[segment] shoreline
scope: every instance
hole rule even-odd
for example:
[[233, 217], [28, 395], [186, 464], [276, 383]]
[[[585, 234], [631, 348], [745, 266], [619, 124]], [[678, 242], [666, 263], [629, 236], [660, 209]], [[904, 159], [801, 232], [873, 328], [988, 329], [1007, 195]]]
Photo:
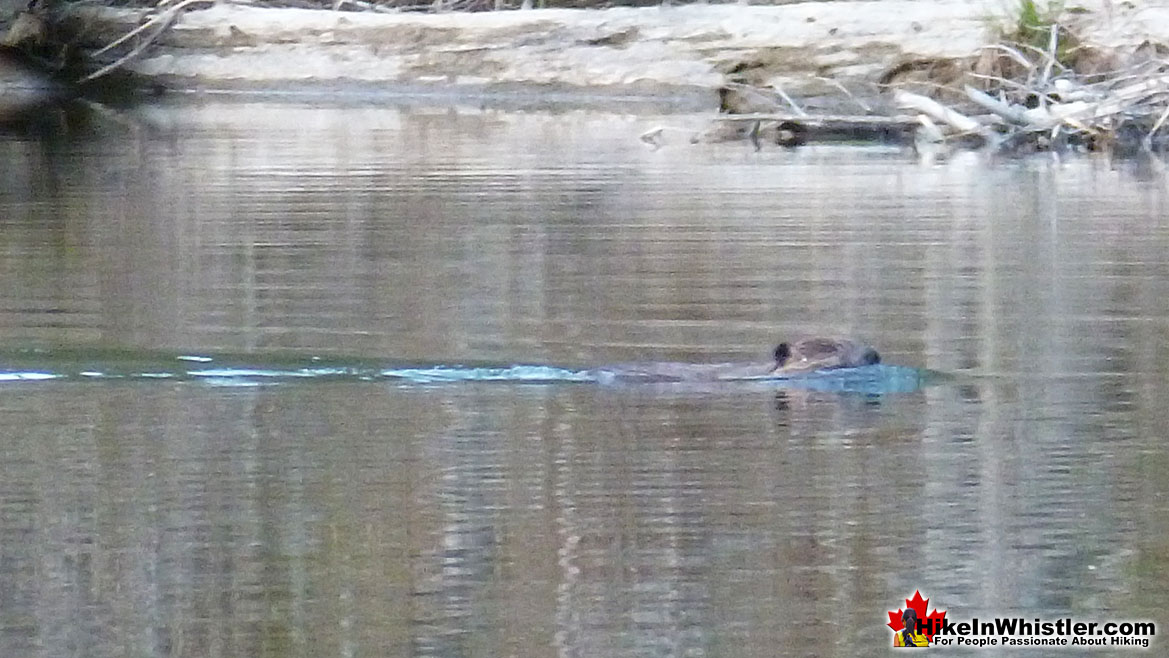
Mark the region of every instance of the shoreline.
[[163, 87], [166, 95], [195, 98], [218, 98], [247, 101], [252, 99], [270, 101], [300, 103], [322, 101], [332, 105], [375, 105], [430, 106], [437, 105], [470, 106], [500, 110], [557, 112], [575, 110], [618, 111], [627, 113], [684, 114], [708, 111], [718, 106], [719, 98], [717, 90], [669, 87], [640, 89], [627, 87], [581, 87], [544, 84], [505, 83], [471, 85], [467, 84], [381, 82], [338, 80], [289, 81], [281, 80], [259, 82], [211, 81], [192, 86], [190, 79], [171, 76], [158, 76], [150, 79]]
[[[690, 109], [718, 107], [718, 91], [730, 81], [778, 90], [811, 106], [840, 107], [841, 103], [881, 104], [878, 79], [895, 66], [914, 60], [960, 60], [973, 57], [993, 40], [993, 26], [1006, 21], [1006, 6], [962, 0], [871, 0], [855, 2], [805, 2], [775, 6], [707, 5], [596, 9], [544, 9], [442, 14], [349, 12], [222, 5], [183, 12], [143, 55], [127, 64], [125, 70], [175, 91], [345, 93], [370, 96], [405, 94], [460, 97], [545, 98], [581, 102], [651, 101]], [[1105, 0], [1085, 0], [1070, 17], [1095, 45], [1123, 49], [1160, 36], [1169, 40], [1169, 2], [1140, 7], [1114, 6]], [[104, 45], [138, 26], [147, 14], [141, 10], [91, 7], [74, 9], [70, 18], [88, 23], [92, 45]]]

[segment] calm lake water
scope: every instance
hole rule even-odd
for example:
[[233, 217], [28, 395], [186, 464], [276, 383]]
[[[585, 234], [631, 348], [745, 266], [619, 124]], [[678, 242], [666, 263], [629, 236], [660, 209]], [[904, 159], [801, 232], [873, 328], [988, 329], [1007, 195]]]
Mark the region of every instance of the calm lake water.
[[[892, 645], [889, 616], [918, 590], [956, 621], [1004, 616], [1169, 622], [1169, 392], [1169, 186], [1155, 165], [1084, 157], [999, 160], [967, 152], [928, 166], [898, 147], [827, 146], [754, 152], [747, 144], [689, 146], [685, 130], [667, 130], [665, 147], [650, 149], [637, 136], [654, 127], [701, 129], [703, 117], [189, 101], [71, 119], [51, 137], [16, 132], [0, 137], [0, 367], [62, 378], [0, 383], [0, 655], [39, 658], [149, 656], [857, 656]], [[224, 354], [241, 363], [355, 363], [367, 368], [522, 363], [583, 369], [623, 361], [762, 359], [780, 338], [800, 331], [857, 335], [879, 348], [886, 362], [948, 375], [916, 391], [861, 394], [796, 390], [758, 384], [691, 387], [502, 382], [432, 383], [356, 377], [112, 377], [109, 373], [166, 372]]]

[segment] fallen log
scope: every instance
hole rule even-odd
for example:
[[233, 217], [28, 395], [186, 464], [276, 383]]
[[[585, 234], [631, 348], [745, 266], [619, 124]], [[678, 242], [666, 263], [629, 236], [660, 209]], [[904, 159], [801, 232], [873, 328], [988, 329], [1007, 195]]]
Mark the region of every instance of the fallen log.
[[797, 145], [810, 141], [831, 141], [850, 140], [906, 142], [920, 125], [916, 117], [907, 115], [885, 116], [857, 115], [804, 115], [792, 113], [753, 113], [749, 114], [724, 114], [714, 117], [715, 129], [697, 135], [692, 141], [697, 142], [728, 141], [745, 137], [758, 140], [761, 134], [775, 134], [774, 141], [786, 145]]
[[937, 122], [943, 123], [962, 133], [982, 134], [986, 128], [977, 121], [967, 116], [941, 104], [930, 98], [898, 89], [894, 94], [894, 102], [898, 108], [913, 110], [925, 115]]
[[714, 121], [774, 121], [783, 122], [787, 121], [802, 122], [810, 128], [830, 127], [841, 127], [848, 128], [854, 126], [858, 129], [877, 126], [884, 127], [911, 127], [916, 125], [916, 118], [911, 115], [894, 115], [890, 116], [872, 115], [813, 115], [789, 113], [753, 113], [751, 114], [724, 114], [714, 117]]

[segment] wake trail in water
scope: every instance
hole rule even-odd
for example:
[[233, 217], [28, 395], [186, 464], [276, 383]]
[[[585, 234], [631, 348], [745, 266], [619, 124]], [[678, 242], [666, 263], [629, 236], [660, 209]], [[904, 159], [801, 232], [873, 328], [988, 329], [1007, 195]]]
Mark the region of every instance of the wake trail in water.
[[666, 378], [627, 377], [619, 367], [576, 369], [544, 365], [467, 365], [425, 364], [387, 365], [383, 363], [314, 357], [285, 359], [244, 356], [200, 354], [165, 355], [134, 352], [105, 352], [21, 350], [0, 353], [0, 383], [23, 383], [53, 381], [143, 381], [148, 380], [197, 381], [219, 386], [256, 386], [298, 382], [325, 381], [381, 382], [409, 386], [429, 386], [463, 383], [499, 383], [552, 385], [589, 383], [618, 388], [653, 387], [724, 388], [732, 386], [765, 386], [835, 392], [885, 393], [918, 391], [926, 382], [926, 373], [917, 369], [882, 364], [780, 377], [756, 377], [733, 380], [701, 381]]

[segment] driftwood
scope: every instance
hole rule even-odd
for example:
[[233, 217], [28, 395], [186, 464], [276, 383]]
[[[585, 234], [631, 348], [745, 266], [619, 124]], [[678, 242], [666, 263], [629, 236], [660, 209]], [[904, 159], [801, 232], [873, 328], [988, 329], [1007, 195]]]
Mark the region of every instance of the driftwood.
[[837, 115], [809, 115], [790, 112], [772, 113], [725, 114], [714, 117], [714, 127], [691, 138], [692, 143], [726, 141], [746, 138], [753, 142], [758, 149], [762, 142], [768, 141], [787, 146], [798, 146], [811, 141], [861, 140], [866, 141], [905, 141], [918, 124], [914, 116]]
[[960, 132], [967, 133], [974, 133], [979, 132], [984, 128], [979, 122], [965, 115], [945, 106], [934, 100], [920, 95], [898, 90], [893, 97], [897, 108], [913, 110], [929, 117], [935, 121], [948, 125]]
[[1060, 34], [1072, 34], [1057, 23], [1049, 26], [1046, 48], [1001, 43], [990, 48], [1023, 68], [1023, 74], [1010, 78], [982, 73], [971, 75], [987, 89], [981, 90], [969, 85], [964, 88], [966, 98], [996, 118], [994, 128], [1002, 137], [995, 143], [1015, 146], [1032, 145], [1039, 148], [1050, 148], [1056, 144], [1079, 144], [1091, 149], [1104, 147], [1127, 151], [1137, 147], [1152, 150], [1158, 146], [1156, 136], [1169, 116], [1169, 60], [1132, 53], [1138, 64], [1107, 73], [1079, 74], [1071, 65], [1060, 60]]
[[810, 129], [826, 129], [846, 132], [851, 131], [862, 131], [878, 129], [906, 129], [916, 125], [916, 119], [912, 116], [903, 115], [891, 116], [867, 115], [818, 115], [775, 113], [757, 113], [755, 114], [721, 115], [713, 120], [721, 122], [767, 121], [799, 123]]
[[1011, 123], [1018, 125], [1028, 125], [1028, 120], [1024, 109], [1001, 100], [967, 85], [965, 89], [968, 98], [978, 105]]
[[[722, 95], [722, 113], [715, 120], [712, 128], [691, 141], [751, 140], [757, 147], [766, 140], [789, 146], [823, 139], [900, 140], [918, 147], [951, 142], [1000, 150], [1025, 150], [1065, 148], [1104, 149], [1127, 154], [1137, 149], [1169, 151], [1169, 81], [1169, 62], [1158, 45], [1145, 43], [1128, 55], [1130, 63], [1123, 66], [1124, 54], [1085, 47], [1064, 25], [1044, 25], [1040, 43], [1001, 43], [988, 46], [967, 64], [966, 85], [953, 76], [940, 83], [925, 80], [930, 96], [896, 88], [895, 74], [881, 76], [881, 89], [893, 89], [890, 98], [897, 114], [890, 116], [873, 115], [871, 109], [840, 87], [866, 114], [809, 116], [795, 101], [776, 89], [761, 90], [731, 83]], [[1077, 60], [1074, 53], [1097, 53], [1085, 60]], [[1100, 64], [1107, 61], [1110, 71]]]

